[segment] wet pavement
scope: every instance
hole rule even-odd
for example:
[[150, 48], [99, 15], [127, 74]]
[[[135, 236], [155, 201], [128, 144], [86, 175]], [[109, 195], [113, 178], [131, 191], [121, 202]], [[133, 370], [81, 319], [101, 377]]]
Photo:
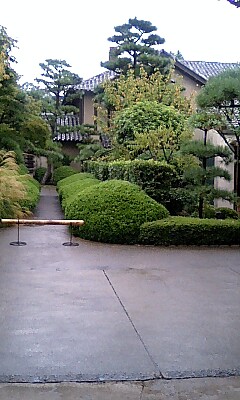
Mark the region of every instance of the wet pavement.
[[[121, 387], [124, 391], [128, 381], [134, 382], [131, 388], [133, 398], [122, 394], [123, 398], [155, 399], [158, 384], [163, 392], [169, 390], [176, 395], [180, 382], [203, 382], [207, 376], [223, 388], [220, 377], [227, 377], [233, 388], [233, 392], [240, 397], [240, 383], [238, 378], [240, 370], [240, 251], [239, 247], [194, 248], [127, 246], [102, 244], [82, 240], [78, 238], [73, 239], [79, 246], [62, 246], [70, 240], [68, 228], [63, 226], [20, 226], [20, 240], [27, 242], [26, 246], [13, 246], [9, 243], [17, 240], [17, 226], [0, 229], [0, 386], [0, 399], [11, 399], [11, 393], [18, 393], [18, 385], [47, 383], [54, 386], [34, 386], [35, 390], [40, 387], [39, 400], [43, 389], [55, 394], [55, 398], [48, 394], [47, 399], [70, 398], [57, 394], [60, 382], [97, 382], [110, 381], [111, 390]], [[54, 187], [46, 187], [42, 189], [40, 202], [34, 218], [53, 219], [63, 218]], [[102, 383], [101, 389], [105, 399], [118, 399], [117, 394], [109, 398], [104, 391], [110, 389]], [[144, 397], [142, 393], [147, 393], [147, 386], [149, 397]], [[202, 378], [188, 380], [179, 378]]]

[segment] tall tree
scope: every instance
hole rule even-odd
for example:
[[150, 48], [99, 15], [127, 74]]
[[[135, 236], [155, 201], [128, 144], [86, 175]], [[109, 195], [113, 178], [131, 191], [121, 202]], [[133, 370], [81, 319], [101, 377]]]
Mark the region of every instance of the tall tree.
[[[56, 134], [58, 126], [58, 119], [68, 114], [79, 114], [79, 103], [82, 92], [78, 87], [82, 80], [78, 75], [70, 71], [71, 66], [64, 60], [48, 59], [43, 63], [39, 63], [43, 71], [41, 75], [43, 78], [35, 78], [36, 82], [41, 86], [37, 88], [40, 95], [40, 88], [43, 87], [42, 95], [43, 95], [42, 99], [46, 100], [43, 103], [45, 107], [44, 111], [46, 119], [47, 119], [51, 127], [53, 138]], [[73, 128], [71, 125], [71, 131]]]
[[168, 57], [161, 56], [160, 52], [153, 46], [158, 46], [164, 43], [165, 39], [156, 34], [157, 28], [151, 22], [143, 20], [139, 20], [135, 17], [124, 24], [119, 26], [114, 27], [116, 34], [108, 38], [109, 41], [115, 43], [117, 46], [110, 49], [110, 60], [105, 62], [101, 62], [101, 66], [117, 73], [118, 74], [126, 74], [130, 65], [134, 70], [135, 75], [138, 75], [141, 64], [150, 76], [157, 68], [164, 74], [169, 71], [171, 63], [170, 58]]
[[[149, 77], [144, 69], [140, 67], [140, 75], [136, 77], [132, 68], [128, 71], [126, 76], [122, 74], [117, 80], [108, 80], [102, 85], [103, 91], [100, 101], [98, 97], [96, 98], [97, 120], [98, 126], [102, 134], [109, 134], [115, 136], [118, 142], [124, 142], [124, 136], [129, 139], [126, 131], [124, 135], [125, 125], [124, 120], [128, 119], [127, 114], [131, 114], [130, 110], [133, 106], [134, 111], [137, 113], [138, 104], [147, 103], [155, 103], [173, 107], [177, 111], [181, 113], [185, 116], [189, 116], [192, 112], [192, 104], [191, 99], [186, 99], [182, 94], [182, 88], [181, 81], [171, 84], [171, 74], [164, 76], [158, 71], [157, 71]], [[139, 125], [145, 126], [145, 131], [156, 122], [150, 120], [150, 116], [139, 110], [138, 117]], [[131, 118], [130, 126], [134, 127], [134, 122]], [[115, 124], [118, 120], [122, 122], [116, 126], [115, 130]], [[133, 138], [132, 132], [129, 131], [131, 138]], [[154, 112], [150, 114], [154, 117]], [[150, 108], [155, 108], [156, 111], [157, 106]], [[139, 119], [142, 115], [141, 122]]]

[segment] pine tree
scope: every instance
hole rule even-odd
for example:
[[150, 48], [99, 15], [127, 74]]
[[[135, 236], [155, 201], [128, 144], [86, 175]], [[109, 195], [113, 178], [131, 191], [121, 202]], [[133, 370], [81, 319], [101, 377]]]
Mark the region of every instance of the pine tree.
[[183, 180], [190, 191], [195, 193], [198, 198], [198, 212], [199, 218], [203, 218], [205, 206], [213, 203], [214, 199], [221, 198], [232, 202], [234, 199], [233, 193], [228, 191], [215, 188], [214, 183], [215, 178], [222, 178], [228, 181], [231, 181], [231, 176], [225, 168], [220, 166], [215, 166], [215, 160], [217, 157], [221, 159], [223, 163], [228, 164], [231, 160], [231, 153], [227, 147], [228, 146], [217, 146], [211, 143], [208, 139], [209, 131], [222, 125], [222, 118], [217, 118], [215, 114], [199, 113], [191, 117], [190, 121], [192, 126], [202, 132], [202, 140], [193, 140], [186, 144], [182, 150], [183, 154], [190, 154], [196, 157], [199, 161], [198, 165], [192, 166], [188, 169], [186, 169], [183, 175]]
[[[83, 92], [78, 88], [82, 80], [77, 74], [73, 73], [68, 69], [71, 67], [65, 60], [48, 59], [43, 63], [39, 64], [43, 71], [42, 78], [35, 78], [36, 82], [41, 85], [37, 88], [37, 93], [40, 97], [42, 93], [42, 104], [45, 117], [50, 125], [52, 131], [52, 135], [54, 138], [59, 128], [58, 119], [68, 114], [79, 115], [79, 102]], [[73, 126], [66, 126], [65, 130], [74, 130]], [[41, 91], [42, 86], [42, 92]]]
[[164, 75], [168, 72], [171, 65], [171, 61], [169, 57], [165, 57], [160, 54], [159, 50], [155, 49], [154, 46], [158, 46], [164, 43], [165, 39], [156, 34], [157, 29], [151, 22], [143, 20], [138, 20], [136, 17], [130, 20], [126, 23], [120, 26], [116, 26], [115, 29], [116, 34], [108, 38], [109, 41], [115, 43], [117, 46], [110, 49], [110, 60], [101, 63], [101, 66], [117, 73], [118, 74], [126, 74], [130, 66], [134, 69], [135, 75], [138, 75], [140, 66], [143, 66], [147, 73], [150, 75], [158, 68]]

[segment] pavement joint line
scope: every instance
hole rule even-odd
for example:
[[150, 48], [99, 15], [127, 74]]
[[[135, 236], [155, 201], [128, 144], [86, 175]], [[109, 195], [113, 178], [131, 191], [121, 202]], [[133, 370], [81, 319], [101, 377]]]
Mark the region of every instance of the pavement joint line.
[[229, 267], [229, 271], [230, 270], [235, 273], [239, 275], [240, 275], [240, 272], [234, 270], [233, 268]]
[[131, 324], [138, 338], [142, 344], [146, 352], [152, 363], [157, 370], [159, 374], [159, 377], [157, 378], [163, 378], [163, 376], [157, 364], [153, 358], [153, 357], [149, 351], [143, 339], [137, 329], [126, 308], [120, 298], [110, 279], [107, 274], [105, 270], [103, 269], [102, 271], [106, 278], [115, 295], [119, 302], [123, 310]]

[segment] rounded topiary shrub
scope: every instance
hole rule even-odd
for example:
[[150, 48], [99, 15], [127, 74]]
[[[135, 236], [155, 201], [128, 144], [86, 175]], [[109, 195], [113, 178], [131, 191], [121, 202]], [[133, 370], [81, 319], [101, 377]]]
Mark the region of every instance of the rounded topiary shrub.
[[81, 173], [76, 173], [60, 180], [57, 183], [57, 190], [59, 190], [66, 185], [72, 184], [72, 183], [86, 179], [95, 179], [94, 175], [93, 175], [89, 173], [79, 172]]
[[53, 177], [53, 184], [57, 185], [57, 182], [65, 178], [74, 174], [78, 173], [78, 171], [74, 170], [72, 167], [68, 166], [61, 166], [54, 170]]
[[139, 234], [140, 227], [144, 222], [157, 220], [168, 217], [169, 214], [166, 208], [152, 199], [141, 189], [136, 185], [126, 181], [116, 180], [110, 180], [98, 184], [88, 188], [83, 191], [68, 204], [65, 209], [65, 214], [67, 219], [84, 219], [85, 225], [73, 230], [74, 234], [86, 239], [108, 243], [133, 244], [137, 243]]
[[94, 178], [95, 179], [89, 178], [91, 179], [83, 179], [64, 186], [60, 188], [58, 192], [61, 203], [63, 210], [68, 205], [66, 204], [70, 204], [77, 195], [82, 191], [89, 187], [97, 184], [100, 182], [99, 180]]

